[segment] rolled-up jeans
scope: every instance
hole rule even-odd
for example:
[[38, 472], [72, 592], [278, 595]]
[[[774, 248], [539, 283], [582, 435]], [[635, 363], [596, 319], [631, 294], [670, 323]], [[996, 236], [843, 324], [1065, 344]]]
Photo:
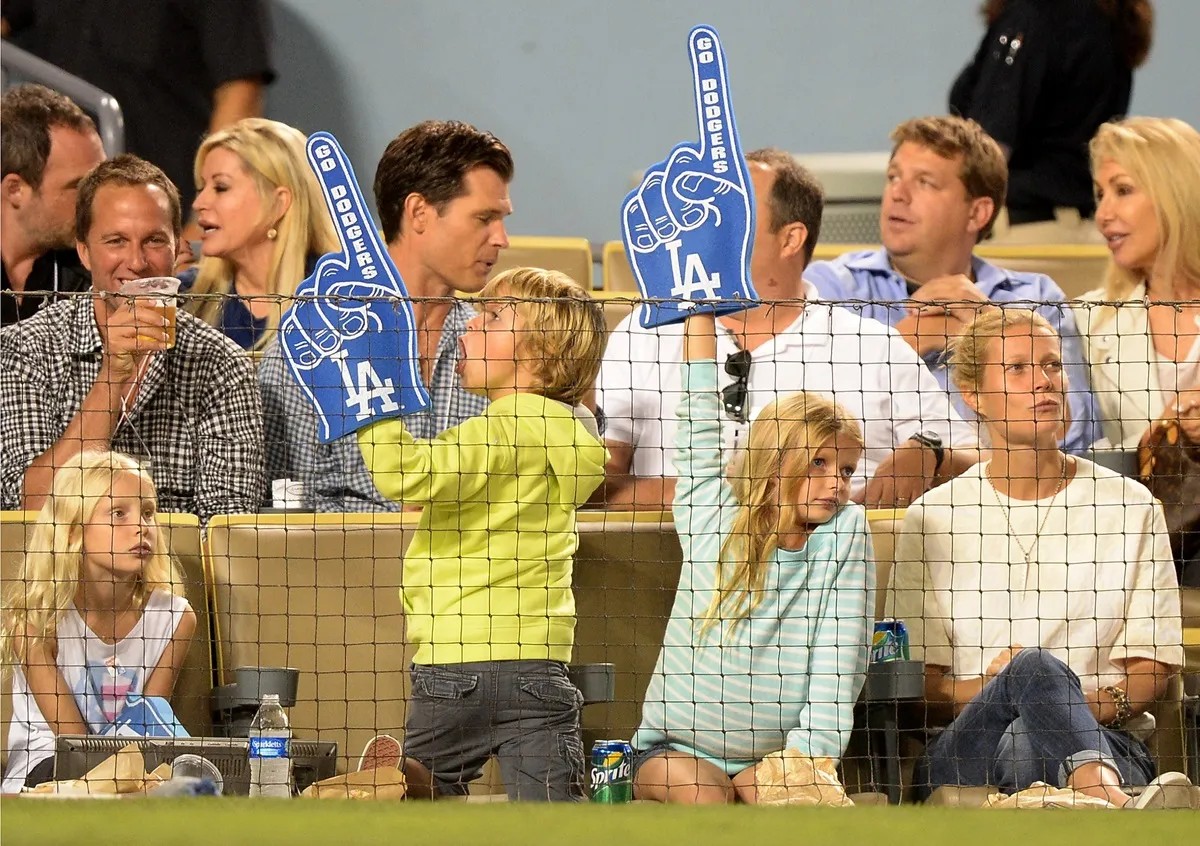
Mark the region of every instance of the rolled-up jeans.
[[1084, 697], [1079, 677], [1064, 663], [1042, 648], [1023, 649], [962, 711], [944, 731], [930, 743], [916, 771], [918, 798], [925, 799], [936, 788], [944, 785], [975, 786], [991, 785], [1010, 793], [1027, 788], [1037, 780], [1064, 788], [1073, 770], [1086, 763], [1100, 761], [1118, 773], [1126, 786], [1143, 786], [1157, 774], [1154, 762], [1144, 743], [1123, 732], [1107, 728], [1096, 721]]
[[583, 696], [570, 680], [564, 663], [546, 660], [513, 660], [435, 665], [411, 665], [412, 692], [403, 746], [405, 754], [429, 768], [441, 795], [465, 794], [468, 783], [479, 776], [488, 757], [496, 756], [510, 800], [578, 801], [584, 798], [585, 757], [579, 728]]

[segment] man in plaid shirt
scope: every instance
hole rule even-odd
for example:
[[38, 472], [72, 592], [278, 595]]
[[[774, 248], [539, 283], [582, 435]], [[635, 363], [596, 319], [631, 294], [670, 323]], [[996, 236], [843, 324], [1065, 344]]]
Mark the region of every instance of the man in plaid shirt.
[[263, 493], [263, 445], [260, 401], [250, 358], [217, 330], [181, 310], [176, 315], [174, 344], [169, 343], [167, 317], [149, 304], [114, 296], [126, 280], [171, 275], [181, 226], [179, 192], [160, 169], [132, 155], [122, 155], [96, 166], [79, 184], [75, 226], [79, 256], [92, 277], [93, 293], [73, 296], [0, 333], [0, 498], [4, 509], [38, 509], [49, 492], [55, 470], [78, 451], [111, 449], [133, 455], [146, 465], [157, 487], [160, 510], [192, 512], [204, 520], [219, 512], [256, 512]]
[[[457, 293], [476, 293], [483, 287], [501, 251], [508, 245], [503, 219], [513, 211], [508, 189], [514, 170], [510, 152], [495, 136], [459, 122], [426, 121], [403, 132], [389, 144], [377, 167], [374, 189], [386, 246], [412, 298], [422, 377], [432, 399], [431, 409], [405, 417], [405, 425], [415, 438], [429, 438], [485, 411], [487, 398], [465, 391], [458, 380], [459, 340], [475, 310], [470, 303], [456, 298]], [[305, 506], [326, 512], [400, 510], [402, 505], [388, 500], [376, 490], [353, 435], [325, 445], [317, 443], [318, 420], [313, 409], [286, 366], [277, 338], [266, 347], [258, 372], [264, 403], [268, 479], [290, 478], [304, 483]]]

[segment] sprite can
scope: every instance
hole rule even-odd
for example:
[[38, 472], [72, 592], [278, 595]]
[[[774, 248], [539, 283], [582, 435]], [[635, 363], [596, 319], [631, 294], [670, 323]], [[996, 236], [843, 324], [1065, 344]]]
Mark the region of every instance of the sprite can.
[[871, 653], [871, 662], [885, 662], [905, 660], [910, 660], [909, 639], [907, 629], [902, 621], [889, 618], [875, 622]]
[[591, 754], [591, 802], [602, 804], [622, 804], [632, 801], [632, 772], [633, 750], [628, 742], [616, 740], [598, 740], [593, 746]]

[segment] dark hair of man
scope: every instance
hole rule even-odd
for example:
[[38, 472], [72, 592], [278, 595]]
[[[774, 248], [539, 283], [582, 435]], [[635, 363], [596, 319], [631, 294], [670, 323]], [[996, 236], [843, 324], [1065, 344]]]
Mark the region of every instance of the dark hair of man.
[[746, 156], [747, 161], [761, 164], [771, 168], [775, 175], [768, 206], [771, 211], [770, 232], [776, 232], [784, 226], [797, 222], [804, 224], [808, 232], [804, 247], [806, 263], [810, 261], [819, 238], [824, 202], [824, 191], [819, 181], [810, 171], [799, 164], [791, 154], [776, 148], [763, 148], [749, 152]]
[[35, 84], [23, 84], [7, 90], [0, 101], [0, 133], [4, 139], [0, 147], [3, 175], [16, 174], [36, 191], [40, 188], [51, 149], [51, 130], [57, 126], [81, 133], [95, 133], [93, 120], [68, 98], [44, 86]]
[[468, 172], [478, 167], [488, 167], [507, 183], [511, 181], [514, 171], [512, 156], [507, 147], [493, 135], [458, 121], [426, 121], [404, 131], [389, 144], [378, 164], [374, 184], [375, 199], [385, 240], [390, 243], [400, 235], [406, 199], [412, 194], [418, 194], [441, 212], [448, 203], [466, 193], [464, 178]]
[[84, 242], [91, 228], [94, 200], [100, 188], [112, 184], [124, 187], [153, 186], [162, 190], [167, 195], [174, 236], [178, 238], [182, 229], [180, 196], [177, 188], [161, 169], [135, 155], [126, 153], [104, 161], [91, 170], [79, 183], [76, 207], [76, 239]]
[[[1102, 12], [1112, 23], [1117, 49], [1122, 58], [1131, 70], [1139, 68], [1147, 60], [1153, 44], [1154, 10], [1150, 0], [1094, 0]], [[981, 11], [989, 27], [995, 23], [1007, 8], [1009, 0], [985, 0]]]

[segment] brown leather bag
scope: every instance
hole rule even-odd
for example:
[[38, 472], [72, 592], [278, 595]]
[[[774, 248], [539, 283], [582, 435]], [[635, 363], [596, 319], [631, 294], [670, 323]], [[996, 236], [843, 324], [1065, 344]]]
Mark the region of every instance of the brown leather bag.
[[1172, 546], [1181, 585], [1200, 586], [1200, 445], [1189, 442], [1177, 422], [1159, 420], [1152, 424], [1140, 441], [1138, 449], [1139, 469], [1142, 481], [1163, 505]]

